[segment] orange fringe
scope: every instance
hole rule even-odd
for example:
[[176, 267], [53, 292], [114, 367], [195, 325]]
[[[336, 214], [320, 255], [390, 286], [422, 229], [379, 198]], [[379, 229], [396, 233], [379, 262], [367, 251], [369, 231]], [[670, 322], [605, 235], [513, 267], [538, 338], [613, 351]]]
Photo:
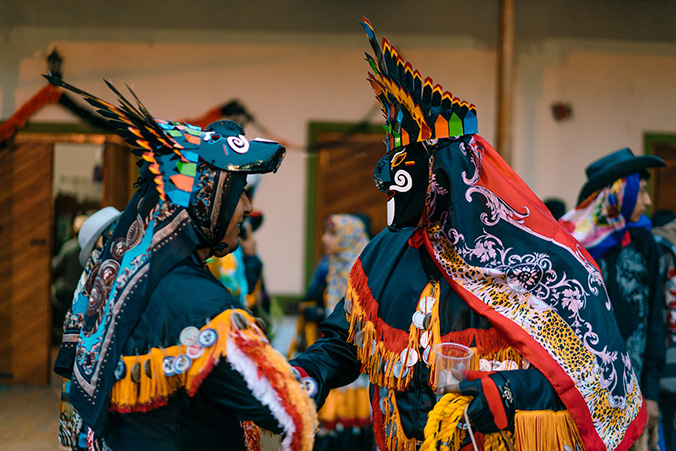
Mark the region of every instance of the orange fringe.
[[[162, 361], [166, 355], [174, 357], [185, 353], [185, 347], [181, 345], [174, 346], [164, 349], [152, 348], [149, 354], [141, 356], [122, 356], [127, 369], [125, 376], [114, 384], [111, 393], [110, 410], [122, 413], [145, 412], [167, 404], [168, 398], [179, 390], [185, 390], [189, 396], [193, 396], [216, 363], [226, 355], [227, 345], [229, 339], [253, 361], [258, 369], [258, 375], [266, 377], [282, 405], [296, 425], [290, 449], [308, 451], [312, 450], [314, 430], [316, 426], [316, 413], [314, 403], [296, 380], [288, 363], [278, 352], [273, 349], [250, 315], [242, 310], [229, 310], [220, 314], [201, 329], [212, 328], [218, 333], [218, 340], [198, 358], [194, 359], [186, 372], [167, 377], [163, 372]], [[230, 317], [236, 313], [244, 317], [248, 326], [245, 330], [238, 328]], [[132, 368], [137, 362], [141, 365], [140, 383], [134, 383], [131, 378]], [[145, 374], [144, 363], [150, 359], [151, 378]], [[248, 430], [247, 440], [257, 436], [255, 430]]]
[[[362, 364], [362, 372], [368, 374], [371, 382], [379, 386], [405, 391], [413, 375], [413, 367], [409, 368], [408, 374], [402, 378], [396, 378], [393, 372], [394, 365], [400, 358], [402, 352], [407, 348], [418, 350], [421, 330], [411, 323], [408, 331], [395, 329], [388, 325], [377, 316], [378, 304], [373, 298], [367, 284], [367, 279], [358, 259], [351, 272], [345, 297], [353, 302], [351, 314], [347, 314], [347, 319], [350, 324], [348, 340], [353, 343], [358, 322], [364, 335], [363, 347], [357, 347], [357, 355]], [[504, 339], [495, 328], [487, 329], [469, 329], [440, 335], [439, 304], [439, 290], [434, 288], [429, 282], [423, 290], [419, 298], [434, 296], [436, 300], [432, 312], [430, 330], [432, 334], [431, 341], [431, 350], [427, 365], [430, 370], [430, 386], [436, 390], [434, 345], [445, 342], [454, 342], [470, 347], [474, 350], [469, 369], [473, 371], [480, 370], [480, 360], [503, 362], [507, 360], [515, 362], [520, 369], [527, 363]]]
[[515, 415], [514, 430], [514, 443], [517, 451], [544, 451], [570, 449], [576, 449], [585, 450], [584, 445], [573, 419], [568, 411], [517, 411]]

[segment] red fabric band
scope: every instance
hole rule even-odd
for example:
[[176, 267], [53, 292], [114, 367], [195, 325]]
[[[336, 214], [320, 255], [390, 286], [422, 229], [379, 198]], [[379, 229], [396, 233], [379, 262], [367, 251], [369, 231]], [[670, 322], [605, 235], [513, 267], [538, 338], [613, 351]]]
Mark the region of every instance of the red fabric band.
[[483, 378], [481, 380], [483, 392], [487, 400], [489, 408], [493, 415], [495, 425], [500, 429], [506, 429], [508, 425], [506, 414], [500, 393], [494, 381], [489, 378]]
[[301, 377], [302, 378], [309, 377], [309, 374], [302, 368], [297, 366], [293, 366], [299, 373]]

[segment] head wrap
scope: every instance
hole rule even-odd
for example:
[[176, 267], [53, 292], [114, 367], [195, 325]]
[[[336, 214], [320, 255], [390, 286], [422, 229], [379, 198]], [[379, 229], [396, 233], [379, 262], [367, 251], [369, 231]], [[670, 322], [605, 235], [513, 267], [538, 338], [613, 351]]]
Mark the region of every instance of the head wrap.
[[286, 151], [276, 142], [261, 139], [247, 140], [241, 127], [232, 121], [219, 121], [202, 130], [195, 126], [155, 119], [135, 96], [136, 107], [106, 81], [118, 98], [121, 106], [117, 107], [48, 75], [51, 82], [81, 95], [98, 110], [126, 141], [136, 148], [135, 153], [142, 158], [140, 186], [121, 215], [119, 222], [82, 290], [77, 294], [72, 314], [81, 314], [82, 320], [80, 333], [72, 351], [62, 353], [54, 368], [61, 374], [72, 379], [70, 400], [87, 424], [100, 434], [105, 421], [111, 388], [115, 380], [115, 370], [126, 342], [156, 285], [173, 266], [201, 248], [217, 248], [228, 245], [221, 243], [245, 185], [247, 173], [263, 173], [277, 170]]
[[[373, 71], [370, 80], [388, 122], [386, 137], [389, 150], [399, 151], [408, 148], [402, 132], [397, 140], [395, 123], [403, 124], [410, 113], [421, 130], [414, 141], [426, 143], [429, 160], [423, 225], [408, 241], [414, 246], [424, 246], [449, 284], [473, 310], [484, 316], [516, 350], [546, 376], [568, 409], [588, 449], [626, 449], [641, 432], [645, 416], [640, 390], [612, 312], [600, 272], [588, 252], [555, 221], [545, 206], [491, 146], [477, 134], [474, 109], [441, 94], [442, 90], [425, 81], [429, 89], [418, 89], [420, 77], [386, 40], [379, 46], [369, 22], [364, 19], [362, 23], [377, 57], [366, 57]], [[445, 130], [458, 121], [438, 125], [458, 106], [467, 113], [462, 120], [463, 128], [446, 134]], [[350, 283], [360, 287], [359, 260], [350, 275]], [[391, 343], [408, 343], [405, 338]], [[397, 162], [390, 158], [387, 163], [391, 166]], [[395, 355], [403, 349], [390, 349]]]
[[591, 255], [595, 259], [601, 257], [610, 249], [626, 240], [629, 227], [636, 227], [651, 228], [651, 222], [647, 216], [643, 215], [635, 223], [630, 220], [638, 198], [639, 193], [640, 177], [639, 173], [633, 173], [606, 186], [597, 192], [596, 197], [589, 198], [577, 207], [564, 215], [560, 220], [561, 225], [570, 232]]
[[335, 306], [340, 300], [344, 296], [350, 269], [369, 240], [364, 222], [356, 216], [346, 214], [330, 215], [327, 221], [334, 226], [335, 234], [338, 240], [338, 248], [336, 252], [328, 255], [328, 267], [326, 297], [326, 311], [327, 315], [331, 313]]

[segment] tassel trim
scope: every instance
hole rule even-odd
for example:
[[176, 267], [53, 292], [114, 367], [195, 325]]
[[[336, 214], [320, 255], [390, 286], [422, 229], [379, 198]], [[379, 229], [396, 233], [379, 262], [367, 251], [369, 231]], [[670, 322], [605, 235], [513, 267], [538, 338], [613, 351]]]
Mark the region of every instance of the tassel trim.
[[[346, 293], [346, 309], [347, 319], [350, 324], [348, 341], [356, 344], [358, 358], [362, 364], [362, 372], [368, 374], [371, 382], [377, 385], [402, 391], [406, 390], [414, 372], [414, 366], [409, 367], [402, 377], [397, 377], [394, 364], [401, 360], [402, 353], [407, 349], [420, 350], [420, 338], [424, 330], [417, 328], [412, 322], [408, 331], [393, 328], [378, 317], [378, 303], [374, 298], [368, 286], [368, 281], [359, 259], [351, 270]], [[430, 324], [427, 329], [430, 333], [429, 354], [427, 358], [427, 366], [430, 370], [429, 384], [436, 391], [435, 360], [434, 346], [446, 342], [455, 342], [472, 348], [474, 353], [470, 362], [470, 371], [491, 371], [524, 368], [530, 367], [529, 362], [507, 343], [495, 328], [485, 329], [468, 329], [448, 333], [442, 336], [440, 332], [439, 291], [433, 285], [428, 283], [420, 295], [420, 300], [431, 295], [436, 299], [431, 313]], [[358, 333], [361, 347], [354, 341]]]
[[584, 444], [577, 428], [568, 410], [560, 411], [544, 410], [546, 411], [516, 411], [514, 425], [514, 443], [517, 451], [542, 451], [572, 449], [585, 450]]
[[415, 438], [411, 439], [406, 436], [401, 425], [399, 412], [393, 388], [389, 389], [386, 398], [381, 398], [377, 387], [372, 400], [372, 408], [373, 431], [376, 444], [379, 450], [400, 451], [416, 451], [417, 447], [417, 441]]
[[[110, 410], [122, 413], [144, 412], [166, 405], [168, 398], [179, 390], [184, 390], [190, 396], [194, 396], [203, 380], [209, 375], [215, 364], [224, 356], [236, 372], [240, 373], [257, 400], [268, 407], [284, 431], [282, 445], [285, 450], [308, 451], [312, 449], [314, 431], [317, 423], [315, 406], [295, 378], [287, 361], [274, 349], [256, 325], [254, 318], [242, 310], [226, 310], [201, 329], [213, 328], [218, 334], [217, 342], [205, 349], [201, 356], [193, 360], [185, 373], [166, 376], [163, 370], [163, 359], [167, 356], [176, 357], [186, 352], [185, 346], [179, 345], [164, 349], [152, 348], [148, 355], [122, 357], [127, 369], [125, 376], [114, 384], [111, 394]], [[132, 379], [132, 369], [135, 364], [140, 364], [140, 382], [135, 384]], [[150, 377], [144, 370], [148, 364], [150, 369]], [[255, 437], [253, 432], [248, 438]]]

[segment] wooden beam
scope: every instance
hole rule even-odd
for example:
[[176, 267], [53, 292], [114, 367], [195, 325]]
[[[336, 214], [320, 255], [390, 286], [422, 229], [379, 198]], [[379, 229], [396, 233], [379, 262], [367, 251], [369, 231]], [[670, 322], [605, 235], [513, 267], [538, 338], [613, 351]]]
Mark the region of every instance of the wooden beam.
[[500, 0], [500, 22], [498, 56], [497, 97], [497, 132], [496, 149], [508, 164], [512, 164], [512, 122], [514, 55], [515, 37], [515, 0]]

